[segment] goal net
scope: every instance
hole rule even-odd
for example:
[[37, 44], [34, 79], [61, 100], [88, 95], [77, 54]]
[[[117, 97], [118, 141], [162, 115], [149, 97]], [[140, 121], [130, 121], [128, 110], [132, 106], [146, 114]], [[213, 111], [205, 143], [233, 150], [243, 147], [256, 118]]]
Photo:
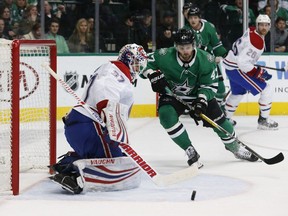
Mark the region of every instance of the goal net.
[[54, 41], [50, 40], [8, 40], [0, 39], [0, 192], [6, 192], [11, 191], [15, 195], [19, 194], [19, 189], [20, 173], [29, 170], [49, 170], [47, 166], [56, 162], [56, 82], [41, 65], [43, 62], [47, 62], [52, 69], [56, 70], [56, 46]]

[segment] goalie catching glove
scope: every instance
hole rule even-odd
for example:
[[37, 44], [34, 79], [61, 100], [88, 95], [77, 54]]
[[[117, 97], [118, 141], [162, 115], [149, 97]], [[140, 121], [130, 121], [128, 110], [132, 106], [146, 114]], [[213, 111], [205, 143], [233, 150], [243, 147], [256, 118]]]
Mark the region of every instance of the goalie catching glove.
[[153, 91], [161, 94], [165, 94], [166, 92], [165, 88], [170, 86], [165, 78], [164, 74], [159, 70], [158, 71], [148, 74], [148, 77], [151, 83], [151, 86]]
[[196, 120], [194, 121], [198, 121], [202, 120], [201, 115], [202, 114], [206, 114], [206, 109], [207, 111], [208, 104], [206, 100], [207, 99], [205, 99], [201, 97], [200, 97], [196, 99], [195, 100], [192, 105], [192, 108], [189, 113], [192, 118]]

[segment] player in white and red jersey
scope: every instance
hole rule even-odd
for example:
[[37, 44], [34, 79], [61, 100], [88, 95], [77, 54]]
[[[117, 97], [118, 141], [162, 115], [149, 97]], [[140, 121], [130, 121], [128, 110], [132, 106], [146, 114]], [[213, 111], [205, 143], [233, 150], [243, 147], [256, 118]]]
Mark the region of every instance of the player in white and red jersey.
[[[63, 118], [65, 132], [65, 136], [69, 144], [75, 152], [69, 152], [56, 164], [51, 167], [57, 174], [49, 178], [71, 193], [77, 194], [82, 192], [83, 188], [84, 179], [96, 184], [111, 185], [111, 188], [126, 189], [136, 187], [139, 182], [137, 176], [140, 169], [130, 160], [128, 164], [126, 159], [118, 159], [124, 157], [119, 146], [120, 141], [111, 138], [110, 131], [116, 130], [115, 124], [118, 124], [120, 128], [126, 131], [125, 124], [128, 119], [131, 108], [134, 101], [133, 96], [133, 85], [136, 81], [137, 75], [147, 66], [147, 57], [143, 47], [136, 44], [126, 44], [120, 51], [117, 61], [111, 61], [98, 67], [94, 72], [84, 90], [82, 100], [101, 116], [106, 125], [105, 127], [94, 121], [90, 113], [80, 105], [74, 106], [68, 114]], [[109, 167], [94, 163], [90, 166], [79, 168], [75, 162], [84, 159], [105, 159], [112, 158], [114, 162]], [[113, 164], [118, 164], [118, 169], [113, 169]], [[113, 125], [108, 122], [112, 120], [113, 118]], [[126, 183], [130, 180], [131, 184]]]
[[248, 92], [252, 93], [254, 96], [260, 94], [260, 97], [258, 101], [260, 110], [258, 121], [258, 129], [271, 130], [278, 129], [278, 123], [270, 119], [269, 118], [272, 102], [273, 90], [267, 81], [273, 77], [266, 70], [260, 67], [256, 67], [254, 66], [264, 51], [265, 45], [264, 38], [270, 29], [270, 18], [266, 15], [260, 14], [256, 20], [256, 29], [250, 28], [245, 32], [241, 38], [234, 42], [232, 48], [228, 53], [223, 62], [226, 72], [230, 82], [231, 91], [231, 95], [227, 98], [225, 108], [226, 112], [226, 116], [229, 120], [236, 110], [243, 96]]

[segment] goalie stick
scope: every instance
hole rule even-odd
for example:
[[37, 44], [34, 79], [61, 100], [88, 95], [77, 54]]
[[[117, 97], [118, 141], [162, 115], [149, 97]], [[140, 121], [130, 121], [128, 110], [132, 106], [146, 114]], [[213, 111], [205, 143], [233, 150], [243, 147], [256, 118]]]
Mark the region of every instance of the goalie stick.
[[102, 119], [101, 118], [98, 114], [97, 112], [96, 112], [88, 105], [79, 97], [78, 96], [70, 87], [65, 81], [61, 79], [59, 75], [54, 72], [46, 62], [42, 63], [42, 67], [44, 67], [50, 74], [52, 76], [61, 84], [64, 89], [74, 97], [83, 108], [85, 108], [94, 120], [102, 126], [104, 127], [106, 126]]
[[[284, 156], [282, 152], [271, 158], [265, 158], [260, 155], [237, 138], [235, 135], [233, 135], [227, 131], [215, 122], [205, 115], [203, 114], [201, 114], [201, 118], [209, 123], [214, 127], [224, 133], [228, 136], [235, 139], [237, 142], [249, 151], [267, 164], [270, 165], [278, 163], [284, 160]], [[178, 96], [171, 91], [167, 86], [166, 89], [167, 94], [172, 96], [177, 100], [184, 105], [190, 110], [194, 109], [189, 104], [184, 101]]]
[[[123, 152], [131, 158], [156, 185], [161, 186], [166, 186], [180, 182], [188, 179], [198, 174], [198, 167], [194, 166], [190, 166], [189, 168], [183, 169], [171, 174], [165, 175], [161, 175], [146, 162], [131, 146], [127, 144], [121, 143], [119, 146]], [[50, 74], [52, 76], [67, 90], [67, 92], [71, 94], [78, 102], [80, 104], [93, 116], [93, 119], [104, 127], [105, 127], [105, 124], [98, 114], [97, 112], [93, 111], [91, 107], [86, 104], [68, 85], [65, 81], [61, 79], [59, 75], [54, 72], [47, 63], [42, 63], [42, 67], [44, 67]]]
[[[130, 145], [121, 143], [119, 146], [125, 154], [129, 156], [132, 160], [140, 169], [144, 171], [144, 172], [154, 184], [158, 186], [163, 187], [178, 183], [189, 179], [197, 175], [198, 173], [198, 167], [194, 165], [184, 169], [175, 172], [170, 174], [164, 175], [160, 174], [150, 165], [133, 149]], [[103, 165], [103, 160], [108, 164], [115, 164], [118, 162], [111, 162], [109, 161], [114, 160], [110, 158], [105, 159], [85, 159], [79, 160], [79, 162], [76, 161], [76, 164], [93, 165]]]

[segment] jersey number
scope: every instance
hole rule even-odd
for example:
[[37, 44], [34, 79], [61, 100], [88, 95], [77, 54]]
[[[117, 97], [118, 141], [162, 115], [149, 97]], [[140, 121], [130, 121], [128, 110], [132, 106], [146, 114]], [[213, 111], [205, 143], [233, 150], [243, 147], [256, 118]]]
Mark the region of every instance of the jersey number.
[[257, 53], [251, 49], [249, 49], [247, 53], [247, 55], [253, 58], [254, 59], [256, 57]]
[[124, 79], [122, 75], [117, 72], [118, 71], [113, 70], [112, 75], [115, 76], [118, 82], [124, 82]]
[[239, 39], [234, 42], [232, 46], [232, 50], [235, 56], [239, 55], [238, 54], [238, 47], [237, 47], [242, 41], [240, 37]]

